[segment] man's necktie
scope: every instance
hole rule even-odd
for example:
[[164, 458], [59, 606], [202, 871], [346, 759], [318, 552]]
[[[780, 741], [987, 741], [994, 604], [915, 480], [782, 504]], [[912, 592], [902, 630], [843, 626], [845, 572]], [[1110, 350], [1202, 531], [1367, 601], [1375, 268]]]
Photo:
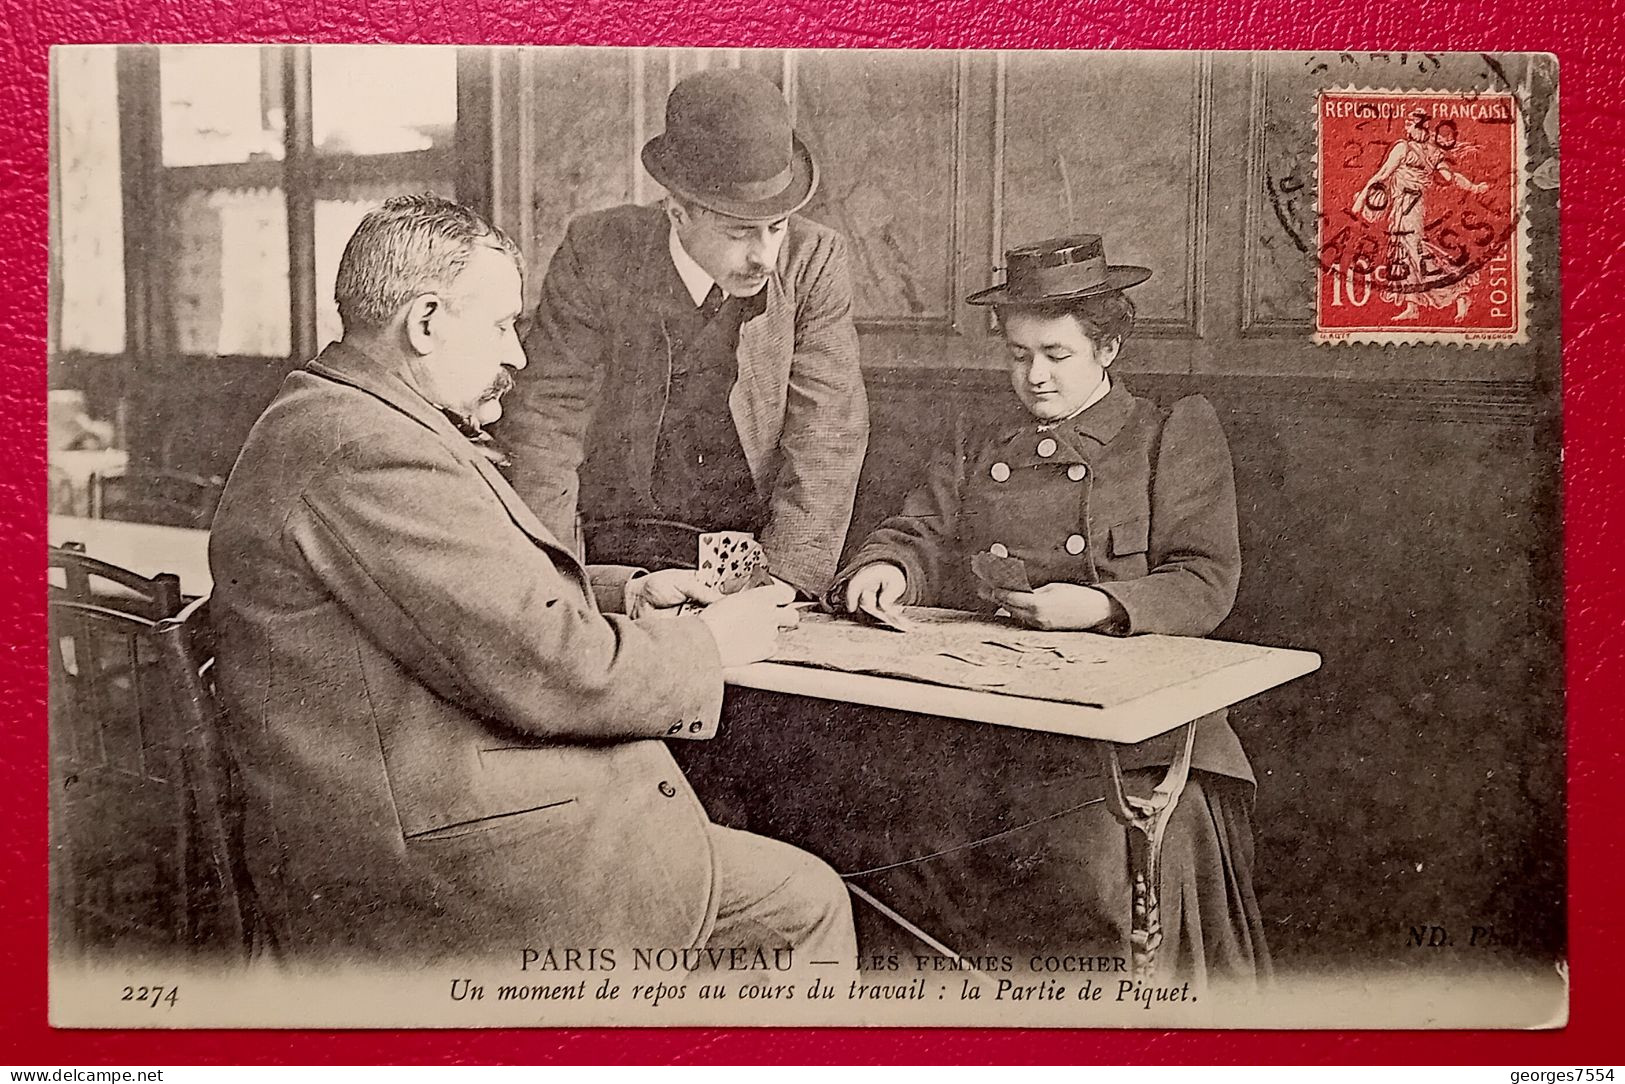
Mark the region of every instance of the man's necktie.
[[501, 447], [497, 445], [489, 433], [472, 420], [457, 412], [444, 408], [440, 408], [443, 414], [474, 447], [475, 451], [488, 461], [498, 468], [505, 468], [511, 465], [511, 459]]
[[723, 306], [725, 299], [725, 295], [718, 284], [713, 284], [698, 310], [701, 316], [705, 321], [709, 321], [717, 316]]

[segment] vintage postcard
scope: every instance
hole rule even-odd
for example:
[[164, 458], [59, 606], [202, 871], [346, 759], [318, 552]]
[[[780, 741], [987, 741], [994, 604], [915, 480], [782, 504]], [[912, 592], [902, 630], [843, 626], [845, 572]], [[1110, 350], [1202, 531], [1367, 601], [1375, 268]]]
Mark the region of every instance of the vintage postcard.
[[50, 1023], [62, 1029], [872, 1025], [967, 1027], [1556, 1028], [1568, 1014], [1559, 372], [1558, 71], [1539, 54], [925, 51], [132, 45], [56, 48], [51, 56], [50, 387]]

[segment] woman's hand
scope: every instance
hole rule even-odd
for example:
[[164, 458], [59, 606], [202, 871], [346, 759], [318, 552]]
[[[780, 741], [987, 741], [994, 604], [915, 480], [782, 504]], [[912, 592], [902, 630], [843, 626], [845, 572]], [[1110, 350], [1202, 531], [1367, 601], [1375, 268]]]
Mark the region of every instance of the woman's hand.
[[1112, 619], [1115, 605], [1109, 595], [1090, 587], [1058, 582], [1045, 585], [1030, 592], [1007, 591], [983, 585], [978, 593], [982, 598], [995, 603], [1007, 611], [1015, 620], [1028, 627], [1046, 630], [1082, 630], [1094, 628]]
[[848, 612], [858, 612], [864, 608], [888, 613], [894, 609], [904, 593], [907, 585], [906, 574], [902, 568], [887, 561], [863, 566], [846, 585], [844, 603]]

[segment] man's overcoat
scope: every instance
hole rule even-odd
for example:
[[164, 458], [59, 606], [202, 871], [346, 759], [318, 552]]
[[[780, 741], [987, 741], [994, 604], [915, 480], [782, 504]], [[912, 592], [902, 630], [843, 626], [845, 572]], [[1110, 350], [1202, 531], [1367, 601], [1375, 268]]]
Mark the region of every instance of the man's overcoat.
[[706, 816], [661, 739], [711, 737], [723, 696], [717, 649], [697, 617], [637, 622], [600, 613], [595, 591], [609, 604], [622, 595], [628, 570], [587, 570], [541, 524], [475, 447], [400, 378], [342, 342], [290, 377], [251, 433], [226, 489], [210, 538], [218, 682], [248, 805], [247, 858], [257, 892], [284, 951], [390, 960], [518, 954], [521, 948], [701, 945], [715, 919], [714, 872]]

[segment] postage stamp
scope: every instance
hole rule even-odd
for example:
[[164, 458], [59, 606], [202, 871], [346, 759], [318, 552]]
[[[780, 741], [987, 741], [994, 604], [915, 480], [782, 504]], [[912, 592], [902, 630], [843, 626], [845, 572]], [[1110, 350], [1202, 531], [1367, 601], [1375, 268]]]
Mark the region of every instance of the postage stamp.
[[1522, 207], [1523, 146], [1520, 107], [1512, 94], [1489, 92], [1438, 93], [1363, 89], [1322, 91], [1317, 99], [1318, 247], [1315, 342], [1502, 344], [1527, 341], [1527, 248]]

